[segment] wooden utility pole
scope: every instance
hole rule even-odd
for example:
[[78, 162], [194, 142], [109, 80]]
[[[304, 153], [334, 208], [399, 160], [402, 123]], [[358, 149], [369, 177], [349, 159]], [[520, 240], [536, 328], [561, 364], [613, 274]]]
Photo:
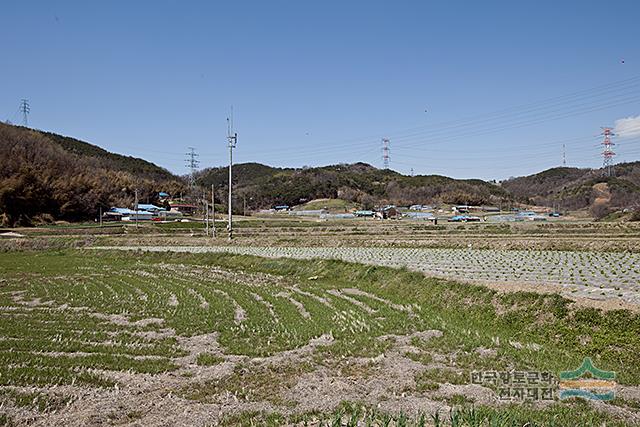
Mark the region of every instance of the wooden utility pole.
[[206, 193], [203, 193], [203, 203], [204, 213], [203, 211], [205, 222], [205, 233], [207, 237], [209, 234], [209, 209], [207, 200]]
[[215, 208], [214, 189], [214, 184], [212, 184], [211, 187], [211, 195], [212, 215], [213, 220], [212, 225], [212, 237], [216, 238], [215, 215]]
[[138, 228], [138, 191], [139, 190], [135, 189], [135, 196], [134, 211], [136, 228]]

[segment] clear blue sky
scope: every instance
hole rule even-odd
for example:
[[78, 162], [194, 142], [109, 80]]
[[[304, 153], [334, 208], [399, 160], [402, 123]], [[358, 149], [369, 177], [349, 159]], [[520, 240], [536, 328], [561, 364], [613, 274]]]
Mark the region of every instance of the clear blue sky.
[[[238, 162], [255, 161], [278, 166], [297, 166], [362, 161], [381, 166], [381, 137], [391, 138], [391, 167], [402, 172], [496, 179], [531, 173], [561, 164], [562, 142], [566, 144], [568, 166], [599, 167], [598, 127], [614, 125], [616, 119], [640, 116], [640, 1], [617, 1], [278, 1], [236, 1], [225, 2], [165, 1], [6, 1], [0, 8], [0, 70], [0, 120], [21, 121], [16, 109], [22, 97], [31, 102], [30, 126], [76, 137], [113, 151], [145, 158], [178, 173], [185, 173], [184, 154], [191, 145], [200, 153], [201, 167], [226, 164], [226, 118], [233, 103], [239, 140], [234, 155]], [[640, 159], [640, 140], [629, 138], [619, 140], [617, 162]]]

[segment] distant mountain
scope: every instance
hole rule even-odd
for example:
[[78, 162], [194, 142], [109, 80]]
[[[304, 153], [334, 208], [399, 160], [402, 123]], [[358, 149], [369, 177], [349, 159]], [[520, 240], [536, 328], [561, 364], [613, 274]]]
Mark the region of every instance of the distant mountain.
[[[511, 199], [510, 195], [498, 185], [480, 180], [458, 180], [438, 175], [418, 176], [409, 177], [388, 169], [378, 169], [366, 163], [344, 164], [296, 169], [271, 167], [257, 163], [245, 163], [234, 166], [233, 180], [236, 196], [248, 201], [249, 206], [253, 208], [264, 208], [279, 204], [296, 205], [308, 200], [322, 198], [339, 198], [359, 203], [366, 207], [370, 207], [376, 204], [391, 203], [402, 205], [417, 203], [439, 202], [457, 204], [488, 204]], [[198, 174], [197, 183], [206, 187], [214, 184], [221, 195], [228, 187], [228, 170], [224, 167], [206, 169]]]
[[179, 192], [185, 189], [183, 181], [166, 170], [142, 159], [114, 154], [88, 143], [71, 138], [21, 127], [0, 123], [0, 222], [5, 225], [28, 225], [34, 222], [49, 221], [56, 219], [75, 221], [96, 218], [99, 207], [106, 209], [114, 205], [131, 206], [135, 189], [139, 189], [139, 201], [154, 201], [158, 191]]

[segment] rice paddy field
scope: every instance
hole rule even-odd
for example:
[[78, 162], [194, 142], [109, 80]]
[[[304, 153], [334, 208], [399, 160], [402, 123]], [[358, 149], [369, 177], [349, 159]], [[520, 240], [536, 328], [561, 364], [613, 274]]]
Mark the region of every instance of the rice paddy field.
[[569, 293], [576, 297], [598, 300], [640, 304], [640, 254], [627, 252], [561, 251], [487, 250], [461, 249], [383, 248], [265, 247], [213, 246], [198, 247], [190, 246], [182, 247], [154, 246], [150, 247], [132, 246], [121, 246], [113, 249], [202, 253], [213, 252], [223, 252], [273, 258], [318, 259], [334, 259], [366, 264], [394, 267], [404, 267], [433, 276], [455, 279], [470, 282], [519, 287], [523, 285], [544, 290], [558, 286], [563, 293]]
[[[202, 230], [179, 227], [128, 229], [49, 228], [22, 231], [26, 237], [5, 242], [0, 257], [0, 426], [91, 426], [95, 425], [178, 426], [250, 425], [377, 426], [623, 426], [640, 424], [640, 277], [635, 228], [579, 225], [549, 231], [536, 227], [503, 229], [469, 228], [467, 236], [455, 227], [417, 231], [414, 245], [403, 244], [412, 235], [410, 225], [379, 226], [364, 231], [390, 231], [375, 245], [376, 236], [325, 231], [297, 220], [288, 225], [244, 224], [233, 244], [201, 235]], [[615, 372], [615, 396], [612, 400], [560, 399], [559, 373], [577, 369], [587, 356], [599, 370]], [[504, 395], [505, 383], [484, 377], [508, 372], [515, 394]], [[546, 390], [551, 394], [519, 396], [517, 390]], [[529, 238], [537, 242], [531, 251], [521, 247]], [[591, 242], [609, 241], [601, 251]], [[253, 236], [264, 226], [267, 230], [263, 238]], [[335, 230], [344, 226], [340, 223], [322, 226]], [[527, 383], [514, 383], [521, 373]], [[480, 247], [483, 234], [490, 243]]]

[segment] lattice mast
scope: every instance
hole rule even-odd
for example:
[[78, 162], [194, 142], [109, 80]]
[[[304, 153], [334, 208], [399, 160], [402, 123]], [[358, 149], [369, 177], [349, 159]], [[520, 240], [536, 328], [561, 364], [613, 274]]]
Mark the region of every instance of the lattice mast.
[[188, 147], [188, 151], [189, 150], [186, 154], [186, 166], [189, 171], [189, 185], [192, 194], [195, 186], [195, 178], [199, 163], [201, 163], [197, 159], [198, 155], [195, 151], [195, 147]]
[[390, 140], [387, 138], [382, 138], [382, 153], [383, 165], [384, 169], [389, 169], [390, 155]]
[[603, 131], [601, 134], [603, 137], [603, 142], [601, 143], [604, 147], [602, 152], [603, 162], [603, 167], [605, 175], [610, 177], [613, 176], [613, 157], [616, 155], [612, 148], [615, 144], [612, 139], [615, 135], [612, 128], [606, 127], [602, 127]]
[[30, 107], [28, 99], [22, 99], [20, 105], [19, 109], [22, 114], [22, 123], [24, 127], [28, 126], [28, 116], [30, 112]]

